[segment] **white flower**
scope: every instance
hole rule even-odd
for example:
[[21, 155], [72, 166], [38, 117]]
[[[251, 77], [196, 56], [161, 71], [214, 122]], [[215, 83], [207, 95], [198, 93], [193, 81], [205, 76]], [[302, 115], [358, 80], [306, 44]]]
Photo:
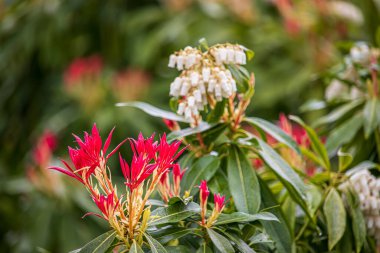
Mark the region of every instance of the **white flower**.
[[360, 207], [364, 215], [366, 222], [368, 234], [375, 237], [378, 245], [380, 245], [380, 237], [377, 235], [380, 235], [380, 199], [379, 195], [380, 187], [380, 179], [376, 179], [368, 170], [364, 170], [356, 173], [351, 176], [350, 179], [351, 184], [353, 185], [358, 194], [360, 203]]

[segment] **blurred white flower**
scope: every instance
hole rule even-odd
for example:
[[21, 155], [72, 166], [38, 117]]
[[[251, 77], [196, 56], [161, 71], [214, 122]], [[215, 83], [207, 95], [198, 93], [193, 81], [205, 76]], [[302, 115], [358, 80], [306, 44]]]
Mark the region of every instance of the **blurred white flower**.
[[363, 24], [364, 20], [363, 15], [360, 9], [353, 4], [348, 2], [342, 1], [329, 1], [331, 2], [327, 2], [331, 14], [336, 16], [347, 21], [351, 21], [351, 22], [359, 25]]
[[331, 101], [337, 98], [342, 96], [342, 94], [344, 94], [348, 92], [348, 87], [342, 82], [336, 79], [334, 79], [329, 85], [326, 89], [325, 94], [325, 98], [327, 101]]
[[371, 54], [371, 50], [367, 44], [363, 43], [357, 43], [357, 45], [351, 48], [350, 53], [350, 55], [352, 62], [364, 65], [366, 65], [370, 63]]

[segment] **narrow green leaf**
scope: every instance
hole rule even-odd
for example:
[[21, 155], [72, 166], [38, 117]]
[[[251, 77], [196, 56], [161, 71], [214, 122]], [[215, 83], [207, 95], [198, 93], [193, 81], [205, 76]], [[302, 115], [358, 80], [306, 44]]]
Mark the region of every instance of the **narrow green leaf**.
[[71, 253], [103, 253], [107, 251], [111, 245], [114, 240], [116, 235], [116, 231], [111, 230], [97, 237], [91, 241], [81, 248], [70, 252]]
[[253, 137], [258, 141], [260, 148], [258, 152], [260, 156], [265, 162], [268, 166], [278, 177], [289, 191], [295, 194], [291, 194], [292, 198], [303, 207], [308, 214], [306, 199], [306, 187], [303, 181], [298, 175], [279, 154], [274, 151], [272, 147], [271, 147], [259, 138]]
[[222, 253], [233, 253], [235, 252], [232, 245], [231, 244], [228, 239], [211, 229], [209, 228], [207, 228], [207, 232], [211, 240], [218, 250]]
[[219, 122], [219, 121], [225, 110], [227, 99], [223, 99], [222, 101], [217, 102], [214, 109], [208, 114], [207, 118], [207, 122], [210, 123], [215, 123]]
[[378, 99], [376, 98], [372, 98], [366, 102], [363, 113], [364, 119], [364, 128], [365, 138], [368, 138], [370, 135], [379, 124], [380, 122], [380, 103]]
[[247, 253], [253, 253], [257, 252], [253, 250], [247, 243], [242, 240], [239, 236], [225, 232], [222, 233], [227, 237], [233, 242], [234, 242], [236, 246], [239, 250], [240, 252]]
[[354, 101], [343, 105], [334, 110], [327, 115], [318, 119], [313, 125], [313, 127], [317, 127], [326, 124], [333, 123], [340, 119], [348, 113], [358, 106], [363, 103], [363, 100], [354, 100]]
[[144, 253], [144, 252], [141, 248], [134, 239], [133, 241], [133, 245], [132, 243], [130, 250], [129, 251], [129, 253]]
[[185, 118], [169, 111], [166, 111], [159, 108], [153, 106], [147, 103], [135, 101], [130, 102], [118, 103], [115, 105], [119, 107], [124, 107], [124, 106], [137, 108], [152, 116], [182, 122], [189, 122]]
[[155, 226], [170, 223], [175, 223], [183, 220], [195, 214], [200, 212], [200, 208], [198, 204], [191, 202], [186, 205], [182, 202], [180, 201], [168, 207], [160, 207], [151, 212], [151, 220], [147, 223], [151, 226]]
[[366, 239], [366, 225], [363, 213], [360, 208], [360, 203], [357, 194], [353, 191], [350, 190], [346, 192], [346, 195], [349, 208], [349, 215], [351, 216], [352, 222], [352, 227], [353, 233], [355, 240], [355, 252], [359, 253], [364, 244], [364, 243]]
[[345, 231], [346, 227], [346, 213], [343, 202], [338, 192], [333, 187], [326, 197], [325, 202], [323, 208], [324, 214], [326, 218], [328, 233], [328, 247], [330, 252], [342, 237]]
[[352, 162], [353, 160], [353, 156], [351, 154], [343, 152], [341, 149], [338, 151], [339, 165], [339, 170], [340, 172], [344, 172]]
[[245, 118], [245, 121], [261, 129], [280, 142], [286, 145], [293, 150], [299, 154], [301, 154], [301, 152], [297, 144], [293, 139], [293, 138], [283, 131], [282, 129], [275, 125], [265, 120], [259, 118], [253, 117], [247, 117], [249, 118]]
[[270, 222], [263, 221], [262, 224], [266, 232], [271, 238], [275, 242], [277, 253], [293, 253], [295, 249], [293, 238], [293, 234], [290, 229], [284, 214], [279, 206], [279, 204], [267, 185], [260, 177], [258, 182], [260, 183], [262, 204], [261, 209], [265, 209], [270, 208], [270, 212], [274, 214], [278, 218], [280, 222], [274, 222], [268, 221]]
[[206, 155], [208, 156], [204, 156], [198, 160], [189, 168], [181, 182], [182, 183], [181, 188], [187, 190], [191, 191], [195, 194], [197, 191], [198, 193], [198, 188], [195, 188], [195, 186], [200, 184], [201, 180], [210, 180], [218, 169], [220, 165], [220, 161], [218, 157], [211, 155]]
[[241, 212], [234, 212], [236, 213], [228, 214], [222, 214], [220, 215], [215, 223], [215, 225], [219, 225], [233, 223], [238, 223], [251, 222], [259, 220], [270, 221], [278, 221], [277, 217], [271, 213], [267, 212], [263, 212], [255, 214], [249, 214]]
[[153, 253], [167, 253], [166, 249], [155, 239], [148, 234], [146, 233], [144, 233], [144, 235], [149, 245], [152, 252]]
[[229, 155], [227, 161], [227, 166], [228, 182], [231, 194], [234, 200], [237, 210], [243, 212], [253, 214], [257, 213], [259, 209], [260, 205], [260, 188], [257, 177], [256, 173], [252, 167], [246, 156], [241, 149], [236, 146], [231, 146], [229, 151]]
[[194, 228], [193, 228], [173, 227], [171, 227], [164, 229], [160, 229], [150, 232], [151, 237], [152, 236], [161, 243], [164, 244], [165, 244], [173, 240], [178, 239], [193, 232], [196, 229]]
[[359, 113], [352, 117], [351, 117], [346, 121], [341, 124], [337, 127], [332, 130], [327, 139], [326, 146], [327, 151], [331, 154], [333, 152], [335, 152], [338, 147], [351, 141], [359, 130], [363, 124], [363, 113]]
[[289, 118], [294, 121], [301, 125], [306, 131], [308, 135], [313, 149], [321, 158], [324, 163], [324, 165], [325, 169], [330, 170], [331, 167], [330, 162], [327, 151], [325, 147], [314, 130], [303, 122], [299, 117], [291, 115]]
[[204, 122], [201, 123], [201, 124], [196, 127], [192, 128], [187, 128], [176, 131], [174, 131], [168, 134], [167, 139], [170, 142], [176, 139], [180, 139], [180, 138], [196, 134], [197, 133], [201, 133], [206, 131], [210, 129], [214, 126]]

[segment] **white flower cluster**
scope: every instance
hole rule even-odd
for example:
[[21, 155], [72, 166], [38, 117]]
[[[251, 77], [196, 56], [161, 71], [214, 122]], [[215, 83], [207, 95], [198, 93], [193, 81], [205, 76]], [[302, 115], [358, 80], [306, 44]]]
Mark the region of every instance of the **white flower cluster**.
[[368, 232], [369, 235], [374, 236], [376, 240], [378, 245], [380, 245], [380, 179], [376, 179], [368, 170], [363, 170], [352, 175], [350, 180], [355, 189], [358, 194], [360, 201], [360, 206], [365, 218]]
[[246, 55], [242, 46], [237, 45], [226, 44], [213, 46], [206, 53], [192, 47], [188, 47], [171, 55], [168, 66], [172, 68], [176, 68], [183, 72], [171, 83], [170, 90], [170, 95], [179, 98], [179, 103], [177, 113], [184, 116], [194, 126], [198, 124], [201, 120], [200, 113], [209, 102], [209, 98], [220, 102], [224, 98], [229, 98], [237, 91], [236, 82], [232, 76], [231, 72], [223, 64], [246, 64]]

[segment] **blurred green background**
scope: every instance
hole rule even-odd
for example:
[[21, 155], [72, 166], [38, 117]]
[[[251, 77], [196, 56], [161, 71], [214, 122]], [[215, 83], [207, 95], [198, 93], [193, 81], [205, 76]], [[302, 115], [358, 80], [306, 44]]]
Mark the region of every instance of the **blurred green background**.
[[[256, 75], [256, 93], [248, 113], [276, 121], [280, 112], [298, 114], [298, 109], [307, 99], [323, 97], [323, 74], [341, 58], [340, 51], [347, 42], [364, 40], [376, 46], [376, 36], [380, 36], [378, 29], [380, 22], [380, 0], [337, 1], [319, 0], [157, 0], [110, 0], [106, 1], [86, 0], [3, 0], [0, 5], [0, 252], [66, 252], [80, 246], [107, 228], [102, 221], [91, 217], [80, 219], [87, 211], [94, 210], [94, 206], [79, 185], [46, 170], [47, 165], [58, 164], [58, 157], [65, 157], [67, 145], [74, 145], [71, 133], [81, 134], [96, 122], [104, 137], [113, 126], [117, 126], [113, 144], [128, 136], [135, 137], [140, 130], [145, 135], [167, 131], [161, 120], [153, 119], [134, 109], [120, 108], [113, 106], [119, 101], [142, 100], [168, 110], [169, 84], [178, 73], [167, 67], [168, 57], [172, 52], [189, 45], [196, 46], [199, 39], [206, 38], [209, 44], [228, 42], [241, 44], [255, 51], [255, 58], [246, 67]], [[45, 141], [48, 132], [53, 140]], [[302, 115], [307, 118], [319, 115]]]

